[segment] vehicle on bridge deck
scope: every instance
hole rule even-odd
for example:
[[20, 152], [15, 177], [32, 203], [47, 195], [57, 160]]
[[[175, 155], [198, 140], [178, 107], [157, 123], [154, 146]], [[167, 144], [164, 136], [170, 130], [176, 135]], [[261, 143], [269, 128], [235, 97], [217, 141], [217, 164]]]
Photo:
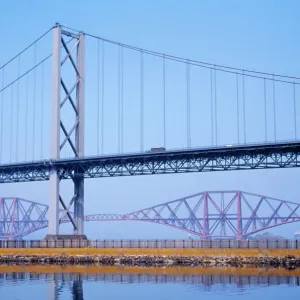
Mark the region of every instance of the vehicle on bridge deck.
[[166, 148], [162, 147], [159, 147], [155, 148], [151, 148], [151, 149], [144, 152], [148, 153], [151, 153], [164, 152], [166, 151]]

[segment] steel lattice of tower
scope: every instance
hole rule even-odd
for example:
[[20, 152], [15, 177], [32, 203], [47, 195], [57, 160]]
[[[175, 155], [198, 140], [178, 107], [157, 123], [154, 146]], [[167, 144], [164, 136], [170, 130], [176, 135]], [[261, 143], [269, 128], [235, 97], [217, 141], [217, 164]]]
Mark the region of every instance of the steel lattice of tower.
[[[133, 221], [148, 222], [167, 226], [182, 230], [195, 235], [203, 239], [218, 238], [233, 238], [240, 239], [245, 238], [255, 233], [281, 225], [287, 224], [300, 221], [300, 204], [292, 202], [259, 195], [240, 191], [214, 191], [210, 192], [203, 192], [193, 195], [140, 210], [127, 214], [94, 214], [85, 216], [84, 221]], [[35, 231], [39, 230], [48, 226], [46, 215], [48, 211], [48, 206], [17, 198], [0, 198], [0, 238], [21, 238]], [[66, 215], [64, 210], [60, 210], [61, 215], [60, 222], [65, 223], [70, 222], [70, 218]], [[73, 217], [73, 213], [69, 212], [70, 216]]]
[[[55, 160], [60, 158], [61, 149], [68, 143], [73, 152], [74, 157], [83, 157], [84, 153], [84, 56], [85, 38], [83, 33], [76, 34], [63, 30], [59, 24], [53, 29], [54, 35], [52, 63], [53, 62], [52, 80], [53, 84], [52, 89], [53, 94], [52, 105], [51, 147], [51, 159]], [[47, 238], [54, 237], [59, 234], [59, 224], [64, 216], [66, 215], [72, 224], [74, 229], [74, 233], [79, 237], [84, 234], [84, 178], [82, 174], [73, 174], [72, 179], [74, 183], [74, 194], [68, 206], [60, 194], [60, 175], [58, 170], [53, 166], [50, 172], [50, 199], [49, 212], [49, 229]], [[73, 110], [73, 124], [68, 131], [67, 125], [70, 118], [63, 120], [62, 108], [69, 102]], [[64, 72], [64, 66], [69, 59], [71, 66], [71, 74]], [[59, 220], [59, 203], [61, 203], [65, 213]], [[66, 42], [65, 37], [71, 37], [76, 41], [73, 45]], [[73, 82], [69, 91], [65, 82], [69, 80], [70, 76]], [[74, 216], [68, 213], [74, 203]], [[62, 56], [64, 50], [66, 56]], [[62, 140], [60, 135], [62, 131]]]

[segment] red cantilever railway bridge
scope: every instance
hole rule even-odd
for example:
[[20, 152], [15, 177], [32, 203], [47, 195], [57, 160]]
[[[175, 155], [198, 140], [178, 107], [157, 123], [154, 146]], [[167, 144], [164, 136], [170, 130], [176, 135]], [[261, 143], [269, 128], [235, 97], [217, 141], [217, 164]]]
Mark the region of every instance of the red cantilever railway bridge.
[[[203, 192], [136, 211], [126, 214], [94, 214], [85, 216], [85, 221], [134, 221], [147, 222], [164, 225], [185, 231], [204, 239], [215, 238], [234, 238], [241, 239], [263, 230], [286, 224], [300, 221], [300, 203], [292, 202], [254, 194], [240, 191], [212, 191], [208, 192]], [[49, 207], [46, 205], [19, 198], [10, 197], [0, 198], [0, 239], [17, 239], [22, 238], [31, 233], [48, 226], [48, 222], [47, 215]], [[68, 214], [73, 212], [61, 211], [60, 223], [65, 223], [69, 222]]]

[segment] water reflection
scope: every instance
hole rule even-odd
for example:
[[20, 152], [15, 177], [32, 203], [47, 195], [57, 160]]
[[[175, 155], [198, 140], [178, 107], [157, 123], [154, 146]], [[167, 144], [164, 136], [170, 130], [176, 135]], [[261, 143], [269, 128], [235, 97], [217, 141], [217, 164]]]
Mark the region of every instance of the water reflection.
[[[228, 286], [233, 285], [239, 288], [249, 285], [263, 285], [267, 286], [276, 285], [300, 286], [300, 271], [292, 271], [282, 270], [283, 276], [276, 270], [260, 270], [256, 272], [255, 269], [236, 270], [236, 272], [232, 269], [194, 269], [193, 273], [200, 273], [199, 275], [195, 274], [191, 275], [184, 273], [189, 273], [188, 270], [177, 269], [178, 274], [172, 274], [175, 270], [169, 272], [165, 269], [161, 269], [162, 274], [159, 274], [159, 269], [155, 269], [156, 274], [142, 274], [150, 271], [148, 269], [128, 268], [122, 269], [123, 273], [116, 273], [121, 270], [117, 268], [105, 268], [105, 273], [99, 269], [99, 274], [80, 274], [73, 272], [68, 273], [68, 268], [64, 268], [64, 273], [53, 273], [9, 272], [1, 273], [1, 266], [0, 269], [0, 285], [12, 283], [17, 284], [30, 281], [46, 281], [48, 285], [48, 300], [58, 300], [63, 292], [69, 294], [69, 299], [80, 300], [84, 300], [83, 282], [87, 281], [106, 282], [124, 284], [149, 283], [155, 284], [172, 283], [182, 283], [196, 286], [209, 291], [215, 285], [221, 285]], [[86, 267], [87, 273], [89, 269]]]
[[[47, 279], [49, 280], [48, 285], [48, 300], [56, 300], [60, 299], [60, 296], [61, 292], [65, 289], [65, 281], [63, 281], [59, 282], [58, 277], [57, 279], [55, 275], [52, 280]], [[69, 288], [69, 293], [72, 297], [72, 299], [77, 300], [83, 300], [83, 284], [82, 280], [73, 280], [71, 286], [70, 290]]]
[[83, 297], [83, 291], [82, 280], [75, 280], [74, 282], [73, 280], [72, 291], [72, 295], [74, 300], [81, 300], [85, 299]]
[[53, 279], [55, 280], [49, 282], [48, 285], [48, 300], [54, 300], [59, 299], [58, 294], [58, 283], [57, 279]]

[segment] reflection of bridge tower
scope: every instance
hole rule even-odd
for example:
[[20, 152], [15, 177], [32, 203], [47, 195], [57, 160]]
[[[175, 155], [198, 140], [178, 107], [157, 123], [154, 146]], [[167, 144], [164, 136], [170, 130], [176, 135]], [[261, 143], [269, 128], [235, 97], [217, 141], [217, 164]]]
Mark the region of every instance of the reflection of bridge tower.
[[72, 292], [73, 300], [82, 300], [84, 299], [83, 294], [83, 287], [82, 280], [78, 279], [80, 280], [77, 280], [73, 281], [72, 290]]
[[55, 274], [49, 274], [48, 291], [48, 300], [58, 300], [58, 281], [55, 277]]
[[[64, 287], [64, 283], [63, 281], [60, 285], [58, 282], [57, 274], [49, 274], [48, 291], [48, 300], [59, 300], [60, 292], [63, 288]], [[76, 275], [76, 278], [73, 279], [72, 284], [70, 291], [73, 300], [82, 300], [84, 299], [83, 294], [83, 288], [82, 284], [81, 275]]]

